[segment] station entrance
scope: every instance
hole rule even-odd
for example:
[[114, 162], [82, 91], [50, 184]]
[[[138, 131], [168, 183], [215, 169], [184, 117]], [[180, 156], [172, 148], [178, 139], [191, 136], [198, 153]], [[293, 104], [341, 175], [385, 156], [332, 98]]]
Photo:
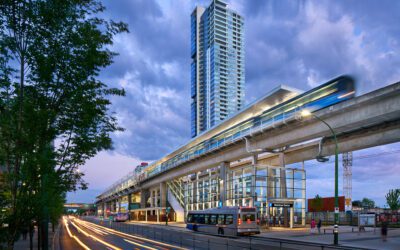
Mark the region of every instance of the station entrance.
[[269, 203], [268, 214], [269, 221], [268, 222], [270, 227], [293, 227], [294, 225], [294, 200], [291, 200], [287, 199], [289, 200], [274, 201]]

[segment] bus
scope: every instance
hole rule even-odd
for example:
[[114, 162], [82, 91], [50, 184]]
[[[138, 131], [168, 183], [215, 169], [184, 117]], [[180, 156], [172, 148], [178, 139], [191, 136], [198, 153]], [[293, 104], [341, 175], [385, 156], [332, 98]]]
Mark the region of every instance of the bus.
[[186, 220], [186, 228], [190, 230], [216, 235], [231, 236], [258, 234], [260, 233], [257, 217], [257, 209], [254, 207], [244, 207], [233, 206], [229, 207], [224, 207], [207, 209], [205, 210], [189, 211]]

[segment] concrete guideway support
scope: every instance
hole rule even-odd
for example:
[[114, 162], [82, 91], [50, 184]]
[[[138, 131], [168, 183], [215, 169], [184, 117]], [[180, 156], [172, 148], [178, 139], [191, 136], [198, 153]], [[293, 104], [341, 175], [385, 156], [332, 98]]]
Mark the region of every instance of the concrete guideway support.
[[229, 167], [229, 163], [227, 162], [221, 162], [219, 166], [219, 201], [221, 206], [226, 206], [226, 189], [227, 185], [226, 180], [226, 172]]

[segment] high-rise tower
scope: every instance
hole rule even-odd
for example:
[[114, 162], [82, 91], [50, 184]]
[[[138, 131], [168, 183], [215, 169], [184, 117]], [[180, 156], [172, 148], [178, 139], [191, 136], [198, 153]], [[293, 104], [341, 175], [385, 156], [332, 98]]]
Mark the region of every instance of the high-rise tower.
[[229, 115], [238, 111], [244, 106], [244, 83], [245, 79], [244, 64], [244, 27], [243, 18], [233, 10], [227, 8], [227, 4], [220, 0], [212, 0], [211, 4], [206, 8], [197, 6], [192, 13], [191, 18], [191, 96], [192, 100], [191, 107], [191, 134], [193, 138], [223, 120]]

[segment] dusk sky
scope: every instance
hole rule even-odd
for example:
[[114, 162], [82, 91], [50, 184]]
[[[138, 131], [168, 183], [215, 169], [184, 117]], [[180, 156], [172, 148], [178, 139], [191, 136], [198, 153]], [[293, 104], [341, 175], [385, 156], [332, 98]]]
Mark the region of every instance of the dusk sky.
[[[114, 150], [100, 153], [81, 168], [90, 189], [68, 194], [68, 202], [93, 202], [95, 197], [114, 182], [134, 169], [137, 164], [143, 161], [151, 162], [158, 159], [190, 140], [190, 15], [196, 5], [207, 6], [211, 1], [165, 0], [104, 0], [107, 9], [102, 16], [129, 24], [130, 33], [116, 36], [114, 45], [110, 49], [119, 53], [113, 65], [103, 70], [100, 78], [111, 86], [125, 88], [127, 97], [114, 97], [112, 111], [116, 112], [120, 125], [125, 128], [124, 132], [113, 134]], [[231, 0], [226, 3], [244, 17], [245, 29], [245, 43], [246, 103], [250, 103], [282, 83], [305, 91], [339, 75], [351, 73], [357, 80], [357, 95], [400, 81], [400, 1], [301, 1]], [[353, 173], [353, 199], [371, 198], [382, 206], [386, 203], [384, 196], [389, 189], [400, 188], [400, 143], [354, 152]], [[307, 197], [314, 197], [317, 193], [322, 196], [333, 196], [333, 179], [334, 171], [332, 162], [323, 164], [311, 161], [306, 163], [307, 179]], [[341, 177], [338, 191], [342, 193]]]

